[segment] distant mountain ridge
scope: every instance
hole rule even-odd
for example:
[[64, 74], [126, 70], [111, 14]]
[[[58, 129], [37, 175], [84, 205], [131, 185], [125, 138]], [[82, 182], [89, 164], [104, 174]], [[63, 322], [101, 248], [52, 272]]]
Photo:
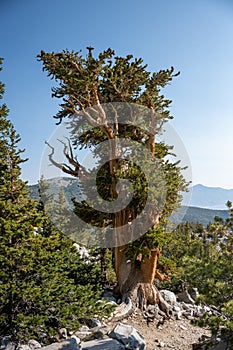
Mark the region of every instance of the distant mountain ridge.
[[[176, 212], [172, 216], [172, 221], [177, 222], [187, 222], [185, 221], [200, 223], [207, 225], [214, 220], [215, 215], [225, 219], [230, 216], [226, 207], [226, 203], [228, 200], [233, 201], [233, 189], [229, 190], [221, 188], [208, 187], [199, 184], [194, 186], [190, 189], [191, 193], [191, 200], [189, 201], [190, 194], [184, 194], [183, 206]], [[76, 179], [65, 177], [49, 179], [48, 181], [51, 187], [51, 192], [58, 193], [59, 187], [63, 187], [66, 198], [70, 198], [74, 197], [78, 200], [82, 200], [83, 198], [80, 192], [79, 181]], [[28, 186], [30, 194], [33, 199], [39, 200], [39, 184]]]
[[188, 207], [183, 206], [171, 215], [171, 221], [175, 223], [186, 222], [200, 223], [206, 226], [210, 223], [213, 222], [215, 217], [219, 217], [225, 220], [229, 218], [229, 214], [228, 210], [216, 210], [197, 207], [192, 207], [190, 206]]
[[[79, 180], [77, 179], [66, 177], [56, 177], [58, 178], [54, 178], [46, 180], [47, 185], [48, 184], [50, 188], [47, 193], [52, 193], [57, 194], [59, 193], [59, 189], [63, 189], [65, 197], [67, 198], [70, 203], [70, 199], [74, 197], [78, 200], [83, 199], [80, 188], [79, 184]], [[34, 200], [39, 200], [39, 186], [40, 185], [37, 184], [33, 185], [28, 185], [28, 190], [29, 188], [31, 198], [36, 199]]]
[[191, 194], [191, 199], [189, 202], [189, 195], [185, 193], [183, 197], [184, 197], [183, 204], [185, 204], [191, 207], [198, 207], [207, 209], [218, 210], [225, 210], [227, 209], [226, 204], [228, 200], [233, 201], [233, 189], [224, 189], [220, 187], [209, 187], [199, 184], [194, 186], [190, 188]]

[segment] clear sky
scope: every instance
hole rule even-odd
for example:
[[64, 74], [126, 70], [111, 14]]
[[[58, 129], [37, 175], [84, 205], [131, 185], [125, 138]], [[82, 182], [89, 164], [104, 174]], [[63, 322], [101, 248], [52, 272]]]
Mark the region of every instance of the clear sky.
[[192, 164], [193, 184], [200, 183], [207, 186], [233, 188], [233, 14], [233, 4], [231, 0], [120, 0], [116, 1], [98, 0], [81, 1], [77, 0], [0, 0], [1, 45], [0, 56], [4, 58], [3, 71], [0, 78], [6, 85], [5, 101], [10, 109], [9, 116], [22, 138], [21, 147], [26, 148], [25, 156], [30, 158], [23, 168], [23, 178], [31, 183], [36, 183], [39, 176], [40, 161], [44, 146], [44, 141], [48, 139], [55, 128], [55, 122], [52, 116], [58, 111], [58, 101], [51, 98], [51, 82], [42, 71], [41, 63], [37, 62], [36, 55], [41, 51], [60, 51], [66, 48], [77, 51], [82, 49], [85, 54], [85, 47], [92, 44], [98, 52], [110, 47], [114, 49], [118, 56], [130, 53], [137, 57], [142, 57], [152, 71], [173, 67], [181, 73], [164, 92], [165, 96], [173, 101], [171, 109], [174, 117], [172, 124], [184, 142]]

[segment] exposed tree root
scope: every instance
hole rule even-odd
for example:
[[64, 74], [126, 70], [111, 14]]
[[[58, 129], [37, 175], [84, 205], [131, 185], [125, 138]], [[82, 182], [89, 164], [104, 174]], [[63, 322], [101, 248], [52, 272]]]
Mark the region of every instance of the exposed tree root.
[[111, 320], [118, 321], [123, 319], [134, 313], [135, 310], [138, 309], [145, 311], [149, 305], [158, 305], [161, 311], [165, 313], [167, 317], [170, 317], [172, 314], [171, 306], [166, 302], [155, 286], [147, 283], [138, 283], [132, 290], [124, 294], [122, 298], [122, 303], [116, 308], [114, 312]]
[[115, 250], [115, 266], [118, 283], [117, 289], [115, 287], [115, 292], [122, 294], [122, 304], [117, 307], [114, 313], [114, 318], [121, 319], [133, 313], [135, 309], [139, 309], [143, 311], [147, 310], [148, 305], [158, 305], [159, 309], [168, 317], [170, 317], [172, 313], [170, 305], [165, 301], [154, 284], [154, 279], [158, 277], [161, 281], [167, 278], [157, 271], [157, 264], [160, 254], [160, 250], [157, 248], [151, 250], [151, 254], [143, 258], [142, 254], [139, 254], [134, 262], [128, 262], [124, 247], [117, 247]]

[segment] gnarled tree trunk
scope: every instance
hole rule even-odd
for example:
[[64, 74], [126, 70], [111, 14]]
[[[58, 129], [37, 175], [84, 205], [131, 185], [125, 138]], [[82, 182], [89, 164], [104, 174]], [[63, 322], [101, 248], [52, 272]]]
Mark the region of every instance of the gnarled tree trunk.
[[[163, 298], [154, 284], [155, 277], [163, 281], [165, 278], [157, 269], [157, 264], [160, 253], [160, 249], [152, 249], [150, 257], [141, 258], [143, 257], [140, 253], [134, 262], [128, 261], [125, 252], [126, 246], [123, 246], [115, 248], [115, 267], [118, 283], [116, 291], [121, 293], [123, 302], [128, 303], [130, 299], [132, 309], [133, 308], [147, 309], [146, 308], [148, 304], [158, 304], [162, 311], [169, 315], [170, 307]], [[131, 310], [127, 310], [127, 312]]]

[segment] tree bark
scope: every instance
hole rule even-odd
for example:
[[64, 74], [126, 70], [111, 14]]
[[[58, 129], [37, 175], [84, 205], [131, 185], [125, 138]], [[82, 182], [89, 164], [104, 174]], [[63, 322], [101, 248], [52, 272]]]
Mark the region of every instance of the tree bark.
[[140, 254], [134, 262], [128, 262], [124, 250], [125, 246], [115, 248], [115, 269], [117, 277], [118, 283], [116, 290], [116, 292], [120, 292], [122, 296], [122, 300], [124, 301], [130, 298], [134, 306], [144, 310], [148, 304], [164, 304], [162, 307], [163, 311], [168, 312], [169, 306], [165, 304], [160, 294], [154, 283], [155, 278], [165, 279], [164, 276], [157, 271], [157, 266], [158, 260], [160, 253], [159, 249], [152, 249], [150, 257], [145, 257], [144, 260]]
[[143, 259], [140, 254], [134, 262], [127, 261], [124, 252], [124, 247], [117, 247], [115, 250], [115, 268], [117, 276], [118, 284], [117, 288], [115, 290], [116, 293], [121, 293], [122, 297], [122, 303], [115, 311], [114, 319], [119, 320], [134, 312], [135, 309], [138, 308], [145, 311], [149, 303], [153, 305], [158, 304], [159, 308], [169, 317], [171, 314], [171, 307], [163, 298], [154, 284], [154, 278], [165, 279], [165, 277], [157, 271], [157, 264], [160, 253], [159, 249], [153, 249], [151, 252], [151, 256]]

